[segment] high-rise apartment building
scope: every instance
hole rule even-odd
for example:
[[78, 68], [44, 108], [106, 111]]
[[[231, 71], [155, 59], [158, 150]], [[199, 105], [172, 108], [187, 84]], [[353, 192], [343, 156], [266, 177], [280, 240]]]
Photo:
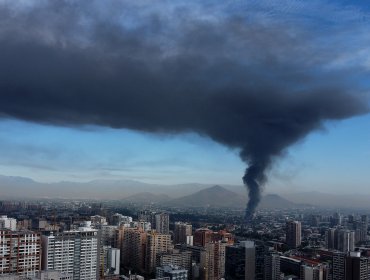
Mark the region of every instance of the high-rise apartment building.
[[343, 230], [338, 230], [337, 239], [337, 247], [334, 249], [336, 249], [343, 252], [349, 252], [354, 250], [355, 244], [355, 232], [353, 231], [342, 229]]
[[274, 253], [270, 253], [265, 256], [265, 262], [264, 260], [265, 265], [264, 272], [264, 280], [279, 280], [281, 279], [280, 260], [280, 255]]
[[7, 230], [16, 231], [17, 227], [17, 220], [13, 218], [9, 218], [5, 215], [1, 216], [0, 217], [0, 230]]
[[42, 236], [43, 252], [43, 269], [46, 270], [51, 269], [67, 273], [73, 275], [73, 280], [88, 280], [97, 279], [98, 275], [99, 259], [99, 254], [98, 231], [92, 229], [87, 225], [86, 227], [82, 227], [77, 230], [71, 231], [67, 231], [60, 233], [52, 233]]
[[121, 214], [117, 213], [112, 216], [112, 225], [119, 226], [122, 224], [129, 223], [133, 221], [132, 217], [129, 216], [125, 216]]
[[100, 238], [100, 242], [101, 246], [106, 246], [117, 247], [118, 231], [118, 226], [106, 225], [101, 225], [96, 227], [98, 230], [99, 228]]
[[212, 242], [205, 244], [205, 250], [201, 257], [201, 267], [204, 271], [201, 272], [204, 276], [204, 279], [215, 280], [224, 278], [225, 272], [225, 249], [227, 244], [223, 242], [220, 241], [216, 242]]
[[120, 249], [114, 248], [110, 246], [103, 246], [100, 251], [101, 251], [101, 262], [100, 260], [101, 273], [100, 271], [101, 278], [108, 278], [109, 276], [118, 275], [120, 274]]
[[298, 221], [288, 221], [286, 224], [286, 242], [288, 246], [292, 248], [296, 248], [301, 245], [301, 223]]
[[174, 244], [187, 244], [191, 245], [193, 244], [189, 244], [190, 237], [192, 236], [192, 225], [190, 224], [180, 222], [176, 222], [175, 224], [174, 235]]
[[121, 262], [123, 266], [132, 269], [137, 272], [143, 272], [145, 268], [145, 259], [146, 247], [147, 233], [143, 229], [139, 228], [128, 228], [120, 227], [120, 236]]
[[361, 219], [358, 224], [358, 232], [359, 232], [358, 236], [356, 240], [356, 242], [363, 242], [367, 240], [367, 236], [368, 222], [368, 217], [367, 215], [363, 215], [362, 214]]
[[184, 250], [175, 249], [171, 252], [157, 254], [156, 266], [158, 267], [160, 266], [173, 265], [184, 268], [188, 271], [188, 277], [191, 273], [192, 265], [192, 254], [190, 251]]
[[201, 228], [194, 231], [194, 245], [196, 246], [200, 246], [205, 247], [205, 243], [206, 244], [212, 241], [212, 237], [213, 231], [207, 228]]
[[4, 274], [13, 274], [20, 277], [31, 277], [36, 275], [41, 269], [41, 239], [40, 234], [30, 231], [6, 231], [0, 230], [0, 276]]
[[325, 240], [326, 248], [329, 249], [335, 249], [337, 245], [337, 242], [335, 242], [335, 229], [331, 228], [325, 232]]
[[169, 214], [167, 213], [160, 213], [155, 215], [155, 229], [158, 233], [165, 234], [169, 234]]
[[156, 262], [157, 254], [169, 252], [173, 249], [173, 246], [171, 240], [171, 236], [167, 234], [162, 234], [155, 231], [150, 231], [152, 232], [147, 233], [146, 242], [145, 266], [145, 269], [147, 273], [151, 273], [155, 272]]

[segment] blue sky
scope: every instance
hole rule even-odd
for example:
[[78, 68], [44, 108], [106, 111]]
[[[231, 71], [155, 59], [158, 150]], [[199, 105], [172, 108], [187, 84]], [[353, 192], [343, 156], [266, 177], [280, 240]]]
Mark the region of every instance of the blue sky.
[[[216, 143], [211, 140], [194, 134], [172, 135], [161, 135], [145, 134], [127, 130], [93, 127], [75, 128], [51, 126], [12, 120], [1, 120], [0, 125], [0, 174], [29, 177], [39, 181], [52, 182], [65, 180], [78, 181], [88, 181], [94, 179], [133, 179], [145, 182], [170, 184], [175, 183], [195, 182], [215, 184], [241, 184], [241, 175], [244, 171], [245, 165], [240, 159], [237, 150], [233, 150]], [[366, 115], [340, 122], [328, 123], [322, 131], [314, 132], [301, 142], [291, 147], [283, 158], [277, 160], [270, 173], [270, 179], [266, 187], [266, 191], [323, 191], [345, 193], [370, 193], [368, 186], [370, 179], [370, 116]]]
[[[10, 176], [22, 176], [45, 182], [68, 181], [88, 181], [96, 179], [131, 179], [152, 183], [171, 184], [193, 182], [213, 184], [240, 184], [246, 166], [239, 157], [239, 150], [230, 148], [217, 143], [209, 138], [192, 133], [178, 134], [154, 134], [124, 129], [116, 129], [94, 125], [59, 126], [3, 117], [0, 121], [0, 174]], [[349, 78], [361, 92], [353, 93], [368, 96], [370, 61], [370, 35], [370, 4], [366, 1], [325, 1], [321, 0], [305, 1], [272, 0], [266, 1], [235, 1], [231, 4], [222, 1], [203, 1], [201, 5], [195, 1], [164, 1], [147, 9], [148, 1], [142, 0], [129, 5], [131, 9], [140, 11], [139, 20], [144, 13], [153, 14], [159, 13], [166, 22], [173, 22], [176, 26], [176, 8], [188, 9], [193, 16], [209, 21], [216, 21], [231, 14], [241, 17], [252, 22], [257, 21], [267, 26], [276, 22], [283, 23], [292, 28], [288, 32], [300, 32], [294, 28], [295, 24], [309, 29], [316, 52], [327, 50], [326, 45], [337, 45], [338, 49], [326, 55], [333, 55], [329, 63], [314, 75], [340, 68], [359, 73]], [[286, 150], [284, 156], [277, 158], [269, 172], [269, 180], [265, 188], [268, 192], [281, 191], [318, 191], [348, 193], [370, 193], [370, 115], [368, 114], [341, 121], [327, 122], [322, 130], [312, 132], [304, 139]], [[124, 13], [111, 15], [118, 16], [123, 25], [133, 27], [137, 25], [135, 14], [129, 9]], [[323, 62], [323, 58], [311, 52], [312, 61], [308, 61], [307, 65]], [[97, 15], [102, 18], [110, 16], [111, 9], [105, 10], [103, 6]], [[165, 41], [167, 51], [175, 51], [171, 43]], [[28, 9], [27, 5], [19, 4], [16, 9]], [[167, 32], [174, 36], [175, 27]], [[103, 5], [98, 1], [94, 1], [95, 5]], [[326, 37], [328, 31], [333, 33]], [[315, 33], [322, 35], [316, 38]], [[0, 0], [0, 4], [8, 2]], [[340, 81], [330, 81], [335, 84]], [[83, 38], [77, 38], [83, 42]]]

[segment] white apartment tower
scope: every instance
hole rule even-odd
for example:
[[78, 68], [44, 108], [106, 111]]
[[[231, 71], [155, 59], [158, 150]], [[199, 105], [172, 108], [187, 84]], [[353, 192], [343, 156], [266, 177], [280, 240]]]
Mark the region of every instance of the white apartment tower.
[[9, 218], [5, 215], [1, 216], [0, 217], [0, 230], [7, 230], [16, 231], [17, 227], [17, 223], [16, 219], [12, 218]]
[[99, 250], [98, 235], [98, 231], [94, 230], [89, 227], [84, 227], [74, 231], [67, 231], [60, 233], [45, 235], [42, 236], [43, 251], [42, 266], [43, 270], [55, 270], [66, 273], [71, 274], [74, 280], [88, 280], [97, 279], [98, 275], [98, 256]]

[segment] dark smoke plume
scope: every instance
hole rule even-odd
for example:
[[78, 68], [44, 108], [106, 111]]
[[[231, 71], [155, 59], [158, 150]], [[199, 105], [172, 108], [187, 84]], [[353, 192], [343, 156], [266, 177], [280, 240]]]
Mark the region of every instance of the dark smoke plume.
[[[280, 157], [286, 149], [316, 129], [320, 129], [326, 120], [341, 120], [367, 111], [367, 102], [358, 94], [363, 91], [354, 81], [366, 73], [364, 66], [352, 64], [346, 67], [337, 62], [343, 54], [356, 53], [347, 37], [340, 37], [336, 29], [340, 23], [328, 24], [322, 33], [316, 33], [320, 30], [306, 21], [290, 23], [266, 16], [262, 10], [252, 6], [237, 15], [219, 10], [204, 18], [198, 14], [202, 7], [194, 8], [195, 2], [180, 5], [181, 1], [167, 2], [157, 9], [145, 1], [108, 1], [30, 1], [24, 7], [12, 1], [0, 2], [0, 116], [56, 125], [79, 125], [90, 124], [158, 133], [180, 133], [193, 131], [230, 147], [240, 149], [241, 158], [248, 166], [243, 179], [250, 193], [246, 216], [252, 215], [261, 197], [261, 186], [266, 182], [266, 173], [276, 157]], [[348, 34], [360, 35], [352, 29]]]

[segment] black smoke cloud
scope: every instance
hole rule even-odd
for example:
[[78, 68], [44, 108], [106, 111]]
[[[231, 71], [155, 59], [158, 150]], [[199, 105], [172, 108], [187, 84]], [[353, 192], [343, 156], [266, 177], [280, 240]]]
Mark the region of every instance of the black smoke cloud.
[[331, 67], [343, 50], [340, 44], [321, 46], [318, 41], [331, 33], [317, 34], [308, 25], [300, 24], [294, 25], [271, 19], [268, 23], [251, 18], [250, 14], [242, 15], [224, 14], [205, 19], [183, 7], [173, 8], [168, 14], [123, 1], [106, 1], [103, 9], [97, 2], [67, 1], [49, 1], [20, 8], [10, 4], [0, 4], [0, 116], [56, 125], [73, 125], [93, 124], [118, 128], [126, 128], [155, 133], [181, 133], [190, 131], [198, 133], [230, 147], [240, 149], [241, 159], [248, 165], [243, 180], [248, 187], [250, 198], [247, 207], [247, 216], [253, 213], [260, 199], [261, 187], [266, 181], [266, 173], [275, 158], [281, 156], [284, 151], [312, 131], [321, 128], [325, 120], [339, 120], [363, 113], [368, 109], [357, 93], [361, 90], [352, 82], [354, 77], [363, 70], [352, 66], [339, 68]]

